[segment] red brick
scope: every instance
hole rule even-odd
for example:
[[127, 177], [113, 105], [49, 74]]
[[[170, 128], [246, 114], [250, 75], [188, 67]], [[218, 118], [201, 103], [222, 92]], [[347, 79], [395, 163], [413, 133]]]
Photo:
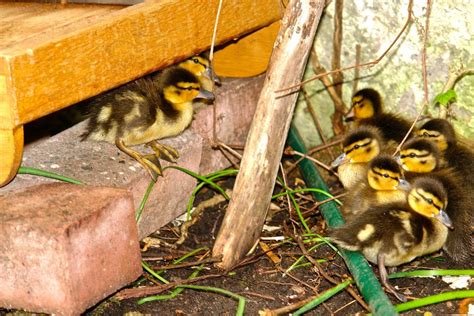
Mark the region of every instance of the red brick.
[[141, 273], [140, 253], [131, 195], [127, 190], [54, 183], [29, 187], [25, 191], [0, 197], [0, 306], [42, 312], [69, 315], [78, 314], [137, 278]]

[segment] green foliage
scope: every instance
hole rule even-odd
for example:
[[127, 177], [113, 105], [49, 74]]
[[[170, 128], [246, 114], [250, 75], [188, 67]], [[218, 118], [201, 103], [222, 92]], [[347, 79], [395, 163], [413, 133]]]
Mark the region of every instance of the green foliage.
[[455, 91], [452, 89], [449, 90], [443, 93], [438, 94], [435, 98], [434, 100], [435, 104], [439, 104], [442, 106], [446, 106], [457, 99], [457, 95]]

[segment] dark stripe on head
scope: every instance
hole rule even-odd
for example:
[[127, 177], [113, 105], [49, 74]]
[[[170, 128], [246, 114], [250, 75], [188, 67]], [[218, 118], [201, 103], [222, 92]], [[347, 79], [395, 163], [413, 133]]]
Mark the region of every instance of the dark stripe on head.
[[394, 173], [402, 174], [400, 173], [402, 173], [400, 165], [398, 163], [395, 158], [389, 155], [383, 154], [376, 156], [371, 162], [370, 161], [369, 168], [373, 171], [378, 174], [378, 173], [373, 170], [373, 168], [377, 168], [390, 171]]
[[380, 114], [382, 111], [382, 100], [381, 96], [378, 91], [375, 90], [370, 88], [366, 88], [358, 91], [354, 94], [353, 98], [358, 96], [371, 101], [373, 105], [375, 115]]
[[[430, 140], [426, 138], [416, 138], [411, 140], [404, 144], [403, 148], [402, 146], [402, 151], [410, 149], [413, 149], [419, 151], [426, 151], [429, 153], [428, 154], [422, 155], [416, 155], [416, 157], [425, 157], [429, 156], [429, 154], [431, 154], [438, 159], [440, 156], [440, 152], [436, 144]], [[408, 157], [408, 155], [400, 155], [401, 159], [402, 158]]]
[[456, 141], [456, 134], [454, 129], [450, 122], [444, 119], [440, 119], [438, 118], [436, 119], [432, 119], [430, 120], [420, 127], [420, 129], [424, 129], [430, 131], [436, 131], [444, 135], [449, 146], [455, 143]]
[[347, 135], [343, 141], [343, 146], [346, 147], [353, 143], [369, 138], [377, 140], [380, 144], [381, 140], [380, 132], [377, 128], [371, 127], [361, 127]]

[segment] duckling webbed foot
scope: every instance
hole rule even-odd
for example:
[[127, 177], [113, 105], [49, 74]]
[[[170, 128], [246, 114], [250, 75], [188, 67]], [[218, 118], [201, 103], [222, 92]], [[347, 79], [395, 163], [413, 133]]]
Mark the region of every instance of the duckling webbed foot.
[[153, 180], [153, 181], [157, 182], [157, 177], [162, 175], [162, 168], [160, 163], [158, 159], [155, 155], [143, 155], [136, 151], [128, 147], [124, 144], [123, 140], [117, 139], [115, 142], [116, 146], [123, 152], [133, 158], [142, 165], [149, 174]]
[[397, 292], [397, 290], [389, 283], [387, 271], [385, 267], [384, 260], [384, 255], [379, 253], [377, 258], [378, 268], [379, 268], [380, 280], [383, 286], [391, 293], [400, 301], [403, 302], [407, 302], [407, 298], [403, 295]]
[[148, 143], [147, 142], [147, 146], [151, 147], [155, 153], [156, 157], [160, 158], [172, 163], [176, 163], [179, 157], [179, 154], [177, 150], [170, 146], [164, 145], [159, 143], [155, 140]]

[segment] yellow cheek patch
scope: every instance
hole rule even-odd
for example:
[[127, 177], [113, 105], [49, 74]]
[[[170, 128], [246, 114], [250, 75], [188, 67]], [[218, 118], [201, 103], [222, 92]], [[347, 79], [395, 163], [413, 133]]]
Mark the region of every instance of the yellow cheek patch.
[[417, 189], [411, 191], [408, 197], [408, 201], [413, 210], [422, 215], [429, 217], [434, 217], [445, 207], [446, 203], [442, 201], [437, 197], [429, 192], [422, 189]]
[[437, 164], [436, 158], [429, 152], [425, 150], [407, 149], [400, 152], [400, 160], [402, 164], [403, 169], [407, 171], [421, 173], [427, 173], [432, 171], [436, 168]]
[[384, 170], [374, 167], [373, 169], [369, 170], [368, 175], [368, 181], [370, 186], [375, 190], [396, 190], [400, 177], [401, 179], [401, 174], [392, 172], [388, 170]]
[[368, 162], [379, 154], [380, 150], [376, 143], [373, 139], [368, 138], [360, 141], [355, 142], [344, 148], [344, 151], [352, 163], [353, 162], [358, 163], [364, 162]]
[[195, 83], [181, 82], [174, 86], [169, 86], [164, 88], [163, 93], [166, 100], [174, 105], [178, 104], [192, 101], [199, 93], [199, 84]]
[[374, 116], [374, 108], [372, 102], [366, 99], [363, 99], [363, 100], [355, 104], [354, 105], [354, 116], [359, 119], [361, 119], [370, 118]]

